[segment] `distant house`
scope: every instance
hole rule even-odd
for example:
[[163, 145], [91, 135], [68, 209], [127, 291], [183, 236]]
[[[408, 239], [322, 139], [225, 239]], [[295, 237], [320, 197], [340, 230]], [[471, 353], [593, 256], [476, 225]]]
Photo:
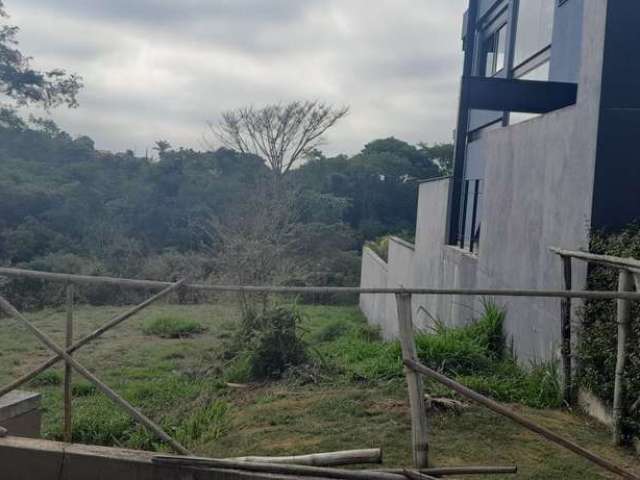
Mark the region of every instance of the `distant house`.
[[[640, 0], [471, 0], [463, 25], [464, 65], [456, 139], [456, 155], [453, 176], [420, 184], [415, 246], [392, 239], [386, 264], [365, 248], [362, 266], [362, 286], [562, 289], [560, 260], [548, 251], [551, 245], [571, 249], [587, 249], [591, 229], [615, 229], [640, 217], [640, 64]], [[521, 360], [554, 358], [560, 347], [560, 323], [558, 299], [501, 299], [508, 311], [506, 329]], [[414, 317], [418, 327], [428, 327], [437, 319], [451, 325], [463, 324], [478, 315], [480, 298], [414, 297]], [[361, 295], [360, 306], [370, 321], [381, 325], [386, 336], [393, 336], [396, 331], [395, 298]], [[585, 287], [586, 270], [580, 265], [574, 267], [574, 288]]]

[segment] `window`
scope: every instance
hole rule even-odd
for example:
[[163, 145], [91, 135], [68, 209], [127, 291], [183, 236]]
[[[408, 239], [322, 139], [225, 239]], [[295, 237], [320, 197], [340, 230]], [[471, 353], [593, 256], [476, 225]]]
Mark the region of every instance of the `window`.
[[515, 44], [515, 54], [514, 63], [517, 67], [546, 48], [551, 44], [552, 36], [555, 2], [554, 0], [520, 0], [518, 5], [518, 14]]
[[505, 67], [506, 53], [506, 34], [507, 30], [506, 25], [503, 25], [489, 36], [484, 42], [483, 47], [483, 64], [484, 69], [482, 73], [485, 76], [489, 77], [493, 76]]

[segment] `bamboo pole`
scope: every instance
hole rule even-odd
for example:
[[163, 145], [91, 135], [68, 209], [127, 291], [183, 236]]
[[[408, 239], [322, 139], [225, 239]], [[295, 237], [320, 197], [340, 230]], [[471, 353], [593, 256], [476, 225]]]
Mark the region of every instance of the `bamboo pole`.
[[[622, 423], [624, 415], [624, 397], [625, 393], [624, 376], [624, 372], [627, 356], [627, 343], [629, 335], [629, 326], [631, 310], [631, 302], [620, 298], [617, 302], [617, 352], [615, 374], [613, 409], [613, 430], [612, 437], [614, 445], [621, 445], [623, 441]], [[633, 290], [633, 278], [630, 272], [626, 270], [619, 271], [618, 290], [624, 292]]]
[[218, 459], [199, 457], [189, 457], [169, 455], [157, 455], [152, 457], [152, 463], [167, 465], [176, 465], [195, 468], [213, 468], [239, 470], [286, 475], [306, 476], [344, 480], [407, 480], [404, 475], [379, 471], [365, 470], [349, 470], [314, 466], [271, 463], [237, 461], [226, 459]]
[[350, 465], [370, 463], [382, 463], [382, 450], [378, 448], [366, 449], [317, 453], [304, 455], [284, 456], [273, 457], [265, 456], [249, 456], [229, 458], [228, 460], [257, 463], [290, 464], [316, 466], [329, 466]]
[[[484, 475], [507, 474], [516, 474], [518, 470], [516, 466], [464, 466], [460, 467], [432, 467], [418, 470], [421, 473], [438, 477], [442, 476], [473, 475]], [[391, 469], [386, 469], [380, 470], [391, 473], [403, 473], [404, 469], [393, 468]]]
[[109, 398], [126, 411], [135, 419], [141, 423], [154, 433], [157, 437], [171, 446], [178, 452], [186, 455], [190, 455], [189, 451], [179, 443], [171, 437], [159, 426], [139, 411], [79, 363], [64, 350], [60, 347], [15, 309], [4, 297], [0, 296], [0, 308], [8, 315], [24, 324], [41, 342], [65, 360], [74, 369], [81, 375], [91, 382]]
[[[185, 284], [182, 288], [214, 292], [256, 292], [289, 294], [322, 293], [384, 294], [429, 295], [467, 295], [501, 297], [576, 298], [600, 300], [612, 300], [620, 298], [636, 301], [640, 301], [640, 293], [632, 292], [600, 291], [580, 291], [521, 289], [494, 289], [410, 288], [370, 288], [348, 287], [289, 287], [255, 286], [192, 284]], [[167, 282], [106, 277], [73, 275], [8, 268], [2, 267], [0, 271], [0, 276], [36, 278], [53, 281], [70, 282], [81, 284], [106, 284], [124, 287], [150, 289], [159, 289], [171, 286], [172, 282]]]
[[[76, 351], [84, 345], [97, 338], [112, 328], [118, 325], [153, 303], [163, 298], [181, 286], [185, 280], [181, 280], [173, 284], [170, 284], [167, 288], [149, 298], [143, 302], [133, 307], [122, 314], [118, 315], [98, 329], [82, 338], [76, 342], [69, 348], [65, 351], [70, 354]], [[0, 389], [0, 397], [18, 388], [55, 364], [63, 358], [59, 355], [55, 355], [50, 358], [31, 371], [15, 380], [11, 383], [1, 388]]]
[[[413, 458], [415, 466], [419, 469], [429, 467], [428, 450], [428, 428], [424, 398], [424, 392], [422, 378], [414, 371], [405, 367], [405, 375], [408, 388], [411, 416]], [[399, 336], [403, 360], [417, 361], [417, 357], [414, 338], [414, 330], [412, 318], [411, 295], [396, 295], [397, 312], [399, 328]]]
[[640, 260], [633, 258], [624, 258], [607, 255], [595, 254], [586, 252], [566, 250], [554, 247], [550, 247], [550, 251], [559, 255], [571, 257], [591, 263], [595, 263], [605, 265], [611, 267], [622, 268], [628, 270], [636, 271], [640, 274]]
[[[563, 375], [564, 391], [563, 395], [565, 403], [568, 405], [574, 404], [573, 384], [572, 348], [571, 317], [572, 298], [566, 296], [561, 303], [561, 324], [562, 346], [561, 352], [563, 368]], [[570, 256], [561, 256], [563, 267], [563, 280], [565, 291], [572, 291], [572, 261]]]
[[613, 463], [561, 436], [535, 423], [521, 415], [502, 405], [429, 368], [422, 364], [411, 361], [404, 361], [406, 365], [415, 371], [432, 379], [446, 386], [464, 397], [472, 400], [503, 416], [508, 418], [527, 429], [540, 435], [548, 440], [573, 452], [608, 471], [616, 474], [628, 480], [640, 480], [640, 476], [627, 470], [620, 466]]
[[[65, 362], [64, 379], [64, 441], [68, 443], [72, 443], [72, 368], [69, 362]], [[66, 288], [66, 313], [65, 346], [67, 350], [72, 346], [73, 340], [73, 317], [74, 295], [74, 284], [68, 284]]]
[[436, 478], [430, 475], [423, 473], [419, 471], [407, 469], [403, 469], [402, 473], [410, 480], [436, 480]]

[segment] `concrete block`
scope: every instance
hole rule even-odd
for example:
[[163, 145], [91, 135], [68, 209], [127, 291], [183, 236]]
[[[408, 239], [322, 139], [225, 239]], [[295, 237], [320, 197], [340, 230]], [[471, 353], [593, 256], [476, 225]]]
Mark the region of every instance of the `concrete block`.
[[0, 426], [7, 430], [10, 435], [36, 438], [40, 437], [41, 431], [41, 413], [40, 406], [41, 396], [39, 393], [20, 391], [15, 391], [0, 397]]

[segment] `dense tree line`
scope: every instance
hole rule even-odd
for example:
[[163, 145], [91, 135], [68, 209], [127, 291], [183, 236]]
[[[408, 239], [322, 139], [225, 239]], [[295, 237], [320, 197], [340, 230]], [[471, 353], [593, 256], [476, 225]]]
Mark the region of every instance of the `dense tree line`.
[[[122, 261], [167, 252], [201, 252], [216, 245], [209, 226], [212, 219], [221, 219], [248, 201], [270, 173], [261, 158], [224, 149], [202, 152], [186, 149], [175, 149], [159, 141], [158, 156], [153, 159], [137, 157], [132, 152], [114, 153], [96, 150], [89, 137], [72, 138], [50, 121], [35, 119], [24, 121], [13, 110], [4, 109], [0, 116], [0, 258], [3, 264], [18, 265], [40, 263], [53, 254], [71, 254], [100, 260], [109, 272], [138, 275], [137, 260], [125, 268]], [[350, 247], [355, 251], [364, 240], [386, 233], [412, 228], [415, 222], [416, 184], [411, 180], [439, 175], [440, 168], [427, 147], [415, 147], [395, 139], [371, 141], [358, 155], [326, 158], [320, 152], [289, 176], [290, 188], [299, 192], [296, 198], [301, 212], [300, 221], [304, 223], [342, 224], [350, 228], [353, 241]]]
[[[210, 126], [225, 147], [203, 151], [172, 147], [166, 140], [157, 141], [153, 158], [136, 156], [132, 151], [117, 153], [97, 150], [92, 139], [86, 136], [74, 138], [50, 120], [23, 116], [20, 108], [31, 103], [48, 109], [59, 106], [77, 107], [82, 78], [59, 69], [40, 71], [31, 66], [32, 60], [21, 52], [17, 41], [18, 28], [6, 23], [8, 17], [0, 0], [0, 90], [4, 103], [0, 103], [0, 264], [63, 272], [168, 279], [187, 274], [209, 280], [249, 283], [356, 284], [358, 280], [358, 253], [363, 242], [385, 234], [414, 230], [417, 192], [416, 180], [446, 174], [452, 158], [452, 145], [414, 145], [392, 138], [371, 141], [356, 155], [327, 157], [317, 149], [323, 134], [349, 112], [347, 107], [338, 108], [315, 101], [300, 101], [258, 108], [243, 108], [223, 114], [219, 124]], [[51, 302], [51, 292], [33, 282], [12, 282], [9, 287], [25, 304]], [[114, 303], [113, 293], [94, 288], [85, 301]]]

